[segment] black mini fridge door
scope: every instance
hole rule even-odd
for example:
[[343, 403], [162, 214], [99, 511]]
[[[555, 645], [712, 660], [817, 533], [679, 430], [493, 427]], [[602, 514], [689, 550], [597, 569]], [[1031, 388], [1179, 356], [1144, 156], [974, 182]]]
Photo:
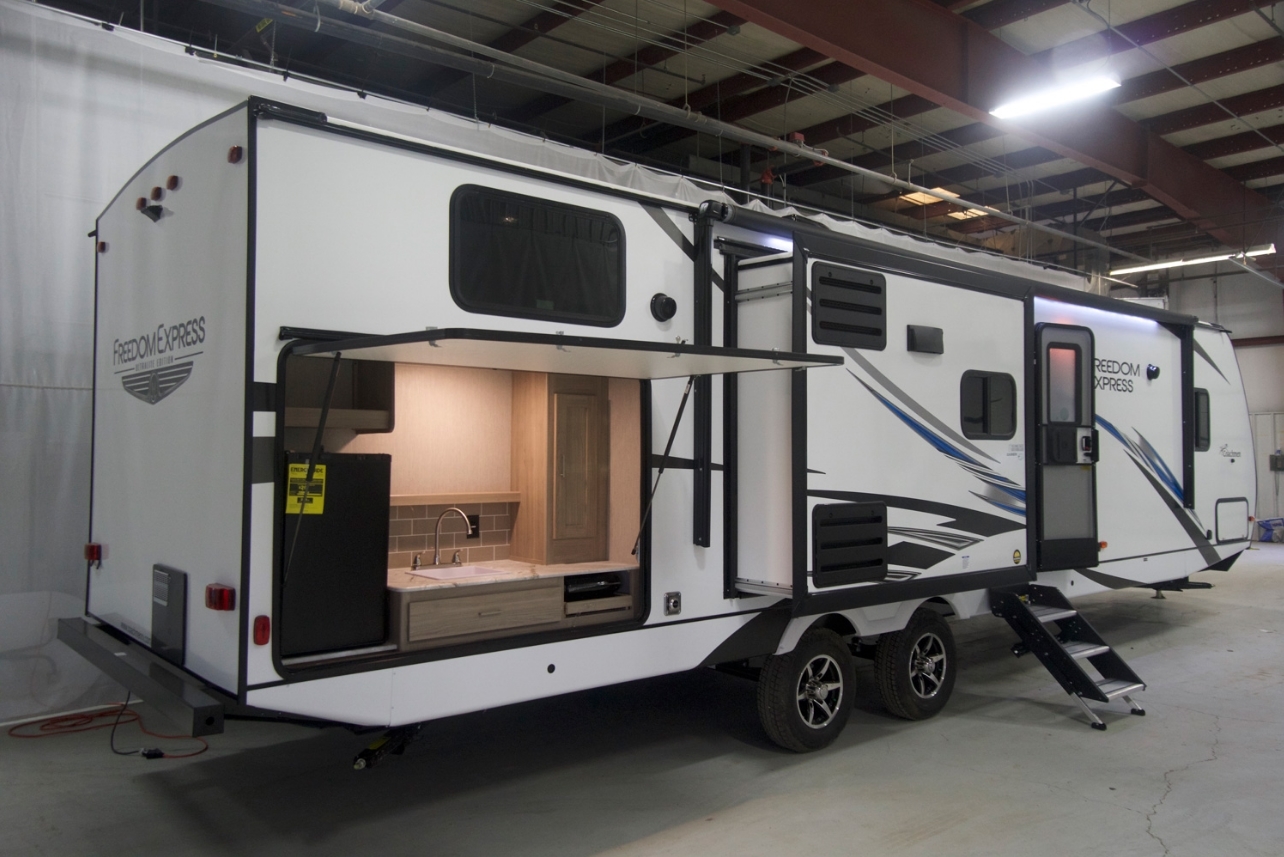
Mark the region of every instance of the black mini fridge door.
[[281, 594], [278, 633], [282, 658], [382, 645], [387, 639], [386, 603], [391, 459], [390, 455], [321, 453], [311, 483], [304, 486], [308, 457], [305, 453], [289, 453], [286, 464], [285, 509], [279, 584]]

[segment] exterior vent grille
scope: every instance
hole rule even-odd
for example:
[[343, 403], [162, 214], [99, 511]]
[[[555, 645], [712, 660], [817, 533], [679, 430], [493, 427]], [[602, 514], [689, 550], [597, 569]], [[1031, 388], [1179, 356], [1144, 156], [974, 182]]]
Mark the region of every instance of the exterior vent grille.
[[883, 350], [886, 346], [886, 279], [879, 275], [821, 263], [812, 267], [811, 301], [812, 337], [817, 344], [830, 344], [844, 347]]
[[812, 579], [816, 588], [880, 581], [886, 578], [888, 561], [886, 505], [882, 503], [819, 504], [812, 509], [813, 564]]

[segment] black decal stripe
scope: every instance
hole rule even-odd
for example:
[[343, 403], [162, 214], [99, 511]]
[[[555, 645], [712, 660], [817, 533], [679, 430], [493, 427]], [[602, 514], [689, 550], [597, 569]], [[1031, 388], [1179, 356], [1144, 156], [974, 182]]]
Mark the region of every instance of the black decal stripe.
[[1217, 373], [1223, 380], [1229, 383], [1228, 379], [1221, 371], [1204, 348], [1199, 343], [1192, 335], [1191, 340], [1195, 353], [1202, 357]]
[[[682, 250], [686, 256], [694, 261], [696, 257], [696, 249], [691, 241], [684, 236], [679, 228], [665, 212], [661, 207], [644, 204], [642, 206], [657, 224]], [[721, 275], [714, 269], [711, 273], [712, 281], [720, 290], [725, 290]]]
[[921, 569], [927, 569], [955, 555], [952, 553], [923, 545], [907, 542], [902, 542], [889, 546], [887, 552], [888, 566], [903, 566]]
[[1221, 561], [1221, 557], [1215, 548], [1182, 507], [1169, 493], [1155, 477], [1135, 459], [1129, 458], [1150, 484], [1166, 505], [1191, 539], [1205, 561], [1210, 564]]
[[721, 643], [701, 662], [700, 666], [708, 666], [741, 660], [762, 655], [774, 654], [792, 618], [791, 610], [786, 607], [774, 607], [760, 612]]
[[276, 470], [275, 463], [275, 436], [257, 436], [252, 438], [251, 451], [251, 480], [253, 484], [273, 483], [275, 479]]
[[1081, 568], [1077, 568], [1073, 570], [1092, 581], [1111, 589], [1119, 589], [1135, 587], [1140, 585], [1139, 581], [1131, 580], [1101, 573], [1093, 570]]
[[928, 500], [858, 492], [830, 491], [817, 490], [808, 492], [808, 496], [852, 502], [882, 502], [891, 507], [938, 515], [950, 519], [938, 525], [986, 537], [1025, 529], [1025, 524], [983, 512]]

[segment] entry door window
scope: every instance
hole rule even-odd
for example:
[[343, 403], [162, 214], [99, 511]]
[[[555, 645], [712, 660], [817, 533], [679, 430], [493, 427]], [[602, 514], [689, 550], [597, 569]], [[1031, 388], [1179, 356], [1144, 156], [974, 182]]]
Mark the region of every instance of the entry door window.
[[1047, 386], [1048, 422], [1079, 425], [1080, 421], [1080, 410], [1079, 393], [1080, 387], [1079, 348], [1071, 346], [1057, 345], [1048, 347], [1047, 356], [1047, 367], [1048, 381]]

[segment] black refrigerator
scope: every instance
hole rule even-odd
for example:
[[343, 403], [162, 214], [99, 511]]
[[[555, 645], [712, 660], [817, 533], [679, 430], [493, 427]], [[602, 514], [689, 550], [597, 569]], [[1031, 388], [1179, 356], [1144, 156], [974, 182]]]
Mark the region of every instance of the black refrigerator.
[[[288, 453], [280, 584], [281, 600], [278, 635], [282, 658], [375, 646], [385, 643], [387, 634], [386, 606], [391, 456], [383, 454], [321, 453], [313, 480], [304, 488], [307, 453]], [[312, 513], [296, 512], [306, 505]]]

